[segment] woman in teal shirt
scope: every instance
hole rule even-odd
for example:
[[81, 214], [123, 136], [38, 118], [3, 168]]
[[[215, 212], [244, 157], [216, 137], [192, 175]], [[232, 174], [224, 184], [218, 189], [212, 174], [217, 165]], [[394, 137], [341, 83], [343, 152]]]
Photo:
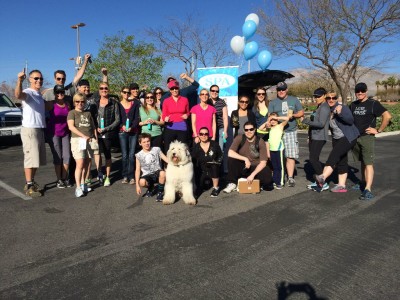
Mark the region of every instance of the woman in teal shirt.
[[141, 127], [141, 132], [150, 134], [152, 138], [151, 139], [151, 145], [162, 148], [162, 126], [164, 125], [164, 121], [161, 120], [161, 113], [160, 109], [156, 107], [155, 102], [155, 98], [153, 93], [150, 92], [146, 94], [143, 105], [139, 109], [140, 120], [139, 124]]

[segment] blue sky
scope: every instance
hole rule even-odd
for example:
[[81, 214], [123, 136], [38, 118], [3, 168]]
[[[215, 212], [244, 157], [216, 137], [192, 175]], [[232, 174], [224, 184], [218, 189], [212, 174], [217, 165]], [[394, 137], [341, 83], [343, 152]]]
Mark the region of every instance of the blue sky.
[[[142, 30], [147, 27], [157, 27], [163, 24], [167, 18], [195, 12], [201, 20], [205, 21], [210, 26], [217, 24], [229, 28], [232, 37], [236, 35], [242, 35], [242, 26], [247, 14], [256, 13], [259, 8], [266, 8], [268, 1], [262, 0], [233, 0], [213, 1], [209, 0], [195, 1], [170, 0], [142, 1], [133, 0], [129, 1], [50, 1], [46, 0], [26, 1], [12, 1], [8, 0], [1, 4], [0, 22], [2, 46], [0, 48], [0, 82], [5, 81], [11, 82], [22, 69], [27, 59], [30, 69], [41, 69], [46, 80], [52, 83], [53, 71], [57, 69], [64, 69], [67, 73], [68, 81], [72, 79], [74, 72], [73, 61], [68, 59], [77, 55], [76, 42], [76, 31], [69, 26], [81, 22], [87, 23], [85, 27], [80, 30], [81, 38], [81, 55], [87, 52], [97, 55], [98, 41], [103, 39], [104, 35], [113, 35], [122, 30], [127, 34], [134, 34], [140, 40], [146, 41]], [[293, 57], [289, 59], [273, 59], [270, 69], [277, 69], [288, 71], [303, 66], [304, 60]], [[400, 41], [377, 48], [375, 53], [378, 55], [399, 50]], [[400, 61], [398, 56], [394, 61], [388, 63], [389, 68], [384, 71], [391, 73], [400, 73]], [[256, 60], [252, 60], [252, 71], [259, 70]], [[173, 68], [184, 70], [184, 66], [179, 64]], [[243, 65], [242, 73], [247, 71], [247, 64]], [[238, 58], [237, 65], [243, 64], [243, 60]], [[260, 45], [260, 50], [269, 48]], [[163, 71], [167, 73], [170, 65]]]

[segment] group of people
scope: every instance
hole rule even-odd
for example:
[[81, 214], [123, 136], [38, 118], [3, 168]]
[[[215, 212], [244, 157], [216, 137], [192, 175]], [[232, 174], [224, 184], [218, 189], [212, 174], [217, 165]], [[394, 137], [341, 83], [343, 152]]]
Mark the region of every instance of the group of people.
[[[15, 97], [22, 100], [23, 120], [21, 135], [24, 153], [25, 185], [24, 189], [27, 195], [34, 197], [42, 195], [42, 189], [34, 180], [37, 168], [46, 162], [44, 147], [45, 140], [49, 143], [52, 152], [58, 188], [72, 187], [68, 179], [71, 161], [75, 166], [75, 196], [80, 197], [91, 190], [91, 171], [93, 158], [96, 166], [98, 182], [107, 187], [111, 185], [111, 148], [113, 140], [118, 136], [122, 157], [122, 183], [136, 185], [136, 192], [141, 195], [143, 186], [147, 188], [145, 196], [157, 195], [157, 201], [162, 201], [165, 178], [164, 166], [169, 163], [165, 155], [174, 139], [189, 145], [195, 168], [195, 179], [198, 194], [207, 188], [206, 181], [212, 184], [211, 197], [217, 197], [221, 191], [219, 180], [224, 171], [223, 162], [224, 151], [227, 151], [227, 185], [222, 191], [229, 193], [236, 189], [238, 179], [244, 176], [249, 184], [257, 178], [263, 190], [282, 189], [286, 182], [289, 187], [295, 186], [295, 163], [299, 156], [299, 149], [297, 137], [297, 119], [310, 126], [310, 160], [316, 175], [316, 181], [308, 188], [320, 191], [328, 189], [326, 180], [336, 167], [339, 172], [339, 183], [330, 191], [343, 193], [347, 176], [347, 152], [352, 149], [359, 154], [363, 165], [363, 198], [371, 198], [373, 150], [365, 151], [368, 147], [373, 149], [374, 135], [384, 130], [390, 119], [390, 115], [378, 102], [368, 99], [366, 85], [361, 83], [356, 86], [357, 101], [349, 107], [337, 103], [337, 95], [333, 92], [327, 92], [321, 87], [313, 93], [319, 107], [310, 118], [304, 118], [304, 111], [297, 97], [289, 96], [287, 84], [283, 82], [276, 84], [277, 98], [269, 102], [265, 87], [256, 88], [253, 108], [248, 108], [252, 99], [248, 96], [239, 96], [238, 109], [232, 112], [229, 123], [227, 104], [220, 98], [218, 84], [198, 91], [199, 84], [186, 74], [181, 74], [180, 78], [189, 81], [189, 86], [181, 89], [178, 80], [172, 77], [167, 78], [168, 93], [158, 86], [151, 92], [141, 91], [137, 82], [120, 88], [119, 100], [110, 96], [107, 69], [102, 69], [103, 79], [97, 92], [91, 93], [89, 82], [82, 78], [91, 55], [87, 54], [82, 67], [69, 85], [65, 85], [66, 75], [61, 69], [54, 73], [56, 85], [42, 95], [43, 76], [39, 70], [34, 70], [29, 73], [30, 88], [22, 90], [22, 83], [26, 76], [25, 71], [19, 72], [15, 93]], [[328, 138], [329, 127], [332, 131], [333, 149], [324, 169], [319, 161], [319, 155]], [[233, 141], [229, 148], [225, 147], [229, 125], [234, 129]], [[379, 129], [375, 129], [376, 117], [383, 115], [383, 120]], [[103, 171], [102, 155], [105, 159], [105, 167]], [[137, 142], [142, 149], [137, 152]]]
[[[356, 100], [348, 106], [338, 102], [338, 95], [333, 91], [327, 91], [323, 88], [316, 89], [313, 96], [317, 103], [317, 110], [308, 118], [302, 118], [302, 123], [309, 125], [309, 159], [315, 174], [315, 182], [311, 183], [308, 188], [319, 192], [330, 189], [326, 181], [336, 167], [338, 175], [338, 183], [329, 191], [340, 193], [347, 192], [346, 183], [348, 172], [348, 154], [351, 150], [355, 159], [361, 162], [361, 179], [352, 188], [362, 191], [359, 198], [362, 200], [370, 200], [374, 198], [372, 191], [372, 186], [374, 174], [374, 154], [375, 136], [383, 131], [389, 123], [391, 115], [380, 103], [380, 102], [368, 97], [368, 89], [366, 84], [361, 82], [355, 85], [355, 90]], [[324, 168], [319, 159], [320, 153], [328, 138], [328, 130], [330, 129], [332, 137], [332, 149], [326, 162]], [[378, 117], [383, 117], [380, 126], [376, 128]]]

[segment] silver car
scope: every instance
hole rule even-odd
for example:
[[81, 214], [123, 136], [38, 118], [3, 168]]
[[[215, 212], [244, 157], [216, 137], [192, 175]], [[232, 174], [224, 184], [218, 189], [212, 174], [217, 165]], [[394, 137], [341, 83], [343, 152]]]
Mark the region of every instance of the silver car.
[[21, 130], [22, 118], [22, 113], [21, 109], [14, 104], [12, 100], [11, 100], [4, 94], [0, 92], [0, 136], [13, 136], [20, 135]]

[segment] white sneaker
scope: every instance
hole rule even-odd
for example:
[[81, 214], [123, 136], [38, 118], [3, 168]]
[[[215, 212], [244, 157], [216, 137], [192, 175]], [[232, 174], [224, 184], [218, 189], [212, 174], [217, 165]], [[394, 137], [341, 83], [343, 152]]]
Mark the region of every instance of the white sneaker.
[[223, 191], [225, 193], [230, 193], [236, 189], [237, 185], [233, 183], [229, 183]]
[[75, 193], [75, 195], [78, 199], [78, 197], [82, 197], [84, 194], [81, 188], [76, 188]]
[[92, 190], [92, 188], [88, 187], [87, 184], [81, 184], [81, 190], [85, 193], [91, 192]]

